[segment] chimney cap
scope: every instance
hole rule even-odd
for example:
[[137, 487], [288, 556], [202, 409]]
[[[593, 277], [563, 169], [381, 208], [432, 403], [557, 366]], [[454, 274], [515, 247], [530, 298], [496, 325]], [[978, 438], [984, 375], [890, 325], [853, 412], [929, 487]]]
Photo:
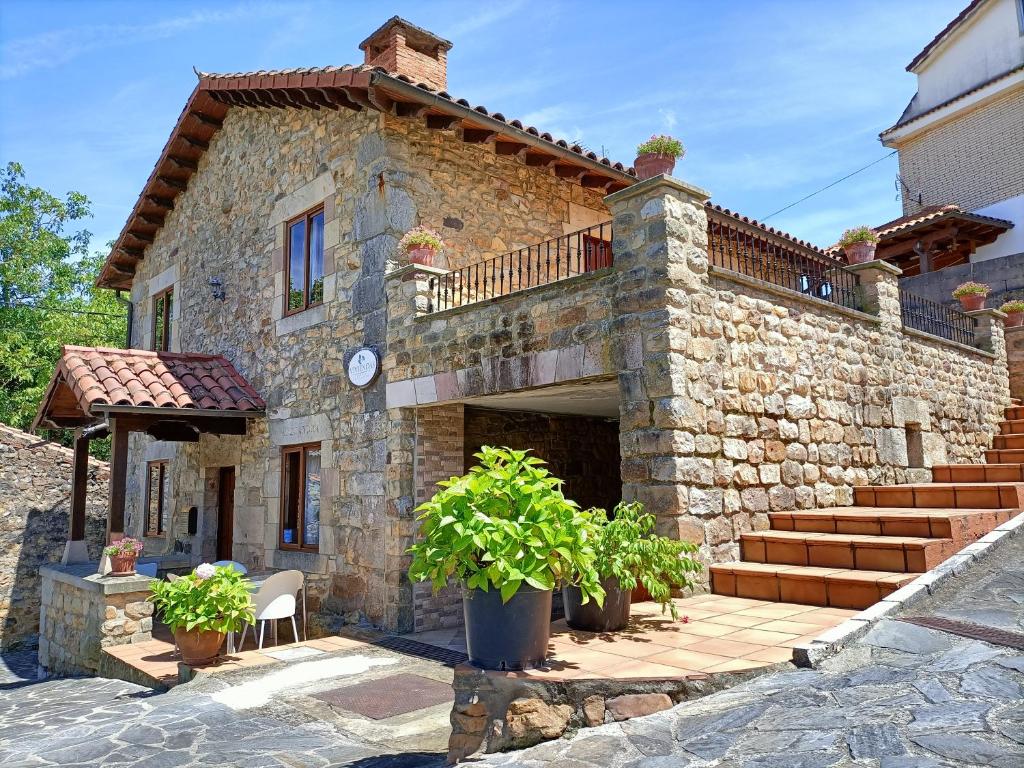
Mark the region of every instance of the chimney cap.
[[442, 38], [429, 31], [415, 25], [399, 16], [395, 15], [389, 19], [363, 41], [359, 45], [360, 50], [366, 51], [369, 47], [385, 36], [394, 27], [399, 26], [405, 30], [407, 43], [414, 47], [428, 49], [438, 48], [448, 52], [453, 46], [452, 42]]

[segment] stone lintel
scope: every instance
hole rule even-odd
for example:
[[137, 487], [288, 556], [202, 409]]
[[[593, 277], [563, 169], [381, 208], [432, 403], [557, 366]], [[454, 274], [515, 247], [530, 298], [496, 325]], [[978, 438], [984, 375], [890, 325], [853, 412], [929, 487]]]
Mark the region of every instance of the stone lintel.
[[604, 198], [605, 204], [610, 208], [616, 205], [620, 205], [636, 197], [642, 198], [654, 196], [659, 193], [663, 194], [669, 191], [680, 193], [684, 196], [696, 199], [701, 205], [710, 199], [710, 192], [671, 176], [662, 174], [639, 182], [609, 195]]
[[983, 309], [963, 312], [968, 316], [979, 320], [984, 319], [1005, 321], [1007, 317], [1007, 314], [996, 308], [981, 308]]
[[867, 263], [846, 265], [847, 270], [856, 274], [873, 271], [898, 277], [903, 274], [902, 270], [889, 262], [882, 260], [874, 260]]

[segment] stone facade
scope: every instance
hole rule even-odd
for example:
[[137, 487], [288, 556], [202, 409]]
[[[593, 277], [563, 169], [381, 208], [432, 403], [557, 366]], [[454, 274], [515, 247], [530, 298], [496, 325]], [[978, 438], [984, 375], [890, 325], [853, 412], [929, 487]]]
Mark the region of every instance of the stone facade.
[[1024, 401], [1024, 326], [1006, 329], [1006, 338], [1010, 383], [1011, 396]]
[[[8, 650], [18, 646], [36, 644], [39, 628], [40, 596], [40, 566], [60, 562], [69, 533], [70, 500], [73, 454], [71, 450], [16, 429], [0, 425], [0, 650]], [[98, 560], [105, 535], [109, 470], [106, 462], [90, 459], [87, 485], [86, 540], [90, 557]]]
[[95, 562], [68, 566], [46, 566], [39, 571], [42, 582], [40, 611], [39, 664], [47, 673], [57, 676], [96, 674], [100, 669], [102, 648], [152, 640], [153, 603], [148, 602], [150, 578], [144, 576], [104, 577], [95, 573]]

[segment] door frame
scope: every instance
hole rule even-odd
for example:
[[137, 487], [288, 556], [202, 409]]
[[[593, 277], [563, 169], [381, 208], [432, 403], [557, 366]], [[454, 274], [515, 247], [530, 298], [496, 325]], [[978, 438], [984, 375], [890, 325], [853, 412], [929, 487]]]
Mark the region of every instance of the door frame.
[[[216, 560], [233, 560], [234, 500], [236, 474], [234, 465], [218, 467], [217, 519]], [[230, 492], [226, 491], [230, 485]]]

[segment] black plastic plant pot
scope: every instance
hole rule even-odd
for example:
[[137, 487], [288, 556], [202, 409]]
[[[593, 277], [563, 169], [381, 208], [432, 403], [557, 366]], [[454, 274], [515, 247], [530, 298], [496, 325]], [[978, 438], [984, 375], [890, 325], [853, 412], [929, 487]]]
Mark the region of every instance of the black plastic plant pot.
[[603, 606], [599, 606], [593, 599], [583, 605], [583, 596], [580, 588], [572, 585], [564, 586], [562, 591], [567, 623], [572, 629], [594, 632], [606, 632], [622, 630], [627, 626], [630, 615], [631, 593], [620, 588], [617, 577], [610, 577], [600, 581], [606, 593]]
[[539, 590], [523, 584], [507, 603], [502, 603], [500, 591], [493, 587], [487, 592], [477, 589], [463, 589], [463, 602], [468, 654], [470, 663], [483, 669], [500, 670], [523, 670], [543, 665], [546, 658], [550, 633], [552, 590]]

